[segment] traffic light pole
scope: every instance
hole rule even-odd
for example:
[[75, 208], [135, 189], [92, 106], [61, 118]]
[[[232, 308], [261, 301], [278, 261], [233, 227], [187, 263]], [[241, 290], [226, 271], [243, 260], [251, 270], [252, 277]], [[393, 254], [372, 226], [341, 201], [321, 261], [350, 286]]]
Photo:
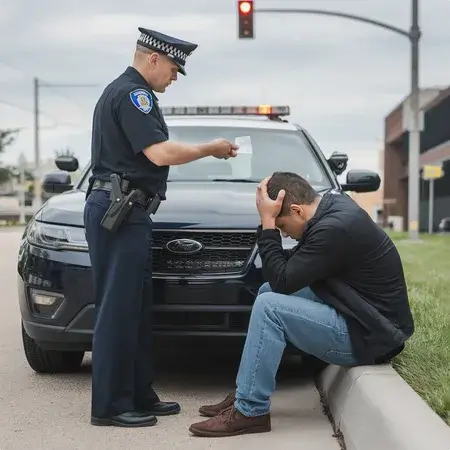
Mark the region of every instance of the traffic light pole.
[[419, 0], [411, 0], [412, 4], [412, 20], [410, 30], [407, 31], [396, 27], [389, 24], [361, 16], [334, 11], [315, 9], [287, 8], [286, 9], [270, 8], [254, 8], [254, 14], [266, 13], [299, 14], [309, 14], [331, 16], [369, 24], [391, 31], [408, 38], [411, 45], [411, 81], [410, 104], [412, 117], [408, 117], [409, 121], [408, 125], [409, 137], [408, 192], [408, 226], [409, 238], [415, 241], [419, 239], [419, 235], [418, 231], [419, 227], [420, 178], [419, 174], [420, 148], [420, 112], [419, 89], [419, 43], [421, 35], [418, 16], [419, 10]]

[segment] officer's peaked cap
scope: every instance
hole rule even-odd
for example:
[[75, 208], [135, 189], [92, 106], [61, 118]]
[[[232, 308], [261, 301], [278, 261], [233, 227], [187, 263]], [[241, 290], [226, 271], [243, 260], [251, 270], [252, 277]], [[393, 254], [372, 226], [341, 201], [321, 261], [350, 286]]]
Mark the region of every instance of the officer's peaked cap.
[[178, 39], [153, 30], [150, 30], [145, 28], [139, 27], [140, 35], [137, 41], [138, 44], [153, 50], [163, 53], [173, 60], [174, 63], [178, 66], [178, 70], [181, 74], [186, 75], [185, 66], [187, 58], [198, 46], [197, 44]]

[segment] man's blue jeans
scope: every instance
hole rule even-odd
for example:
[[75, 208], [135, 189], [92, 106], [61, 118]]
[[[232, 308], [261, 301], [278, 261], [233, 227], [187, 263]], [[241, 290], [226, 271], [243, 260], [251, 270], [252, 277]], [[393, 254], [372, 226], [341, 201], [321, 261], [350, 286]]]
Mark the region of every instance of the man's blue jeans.
[[273, 293], [267, 282], [260, 289], [252, 310], [248, 332], [237, 377], [237, 385], [235, 406], [245, 416], [255, 416], [267, 414], [270, 409], [270, 398], [275, 389], [276, 376], [287, 341], [299, 349], [328, 363], [343, 366], [357, 365], [351, 343], [345, 320], [337, 311], [317, 298], [310, 288], [305, 288], [294, 294], [288, 295]]

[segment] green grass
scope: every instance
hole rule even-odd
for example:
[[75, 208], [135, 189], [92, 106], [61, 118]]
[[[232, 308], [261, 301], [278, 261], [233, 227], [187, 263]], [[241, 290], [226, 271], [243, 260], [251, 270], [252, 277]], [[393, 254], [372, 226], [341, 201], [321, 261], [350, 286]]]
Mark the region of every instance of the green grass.
[[422, 243], [416, 243], [405, 240], [406, 234], [392, 234], [403, 261], [416, 328], [414, 335], [410, 338], [404, 351], [393, 362], [393, 366], [404, 379], [430, 406], [450, 426], [450, 236], [435, 236], [421, 235]]

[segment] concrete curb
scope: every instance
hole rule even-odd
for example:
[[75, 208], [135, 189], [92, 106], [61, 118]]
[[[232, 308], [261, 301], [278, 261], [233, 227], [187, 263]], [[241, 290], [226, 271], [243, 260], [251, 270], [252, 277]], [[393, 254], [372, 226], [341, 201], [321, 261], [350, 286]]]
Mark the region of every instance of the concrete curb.
[[450, 450], [450, 428], [421, 398], [390, 365], [350, 367], [329, 366], [319, 376], [317, 382], [319, 388], [334, 420], [336, 431], [343, 434], [347, 450]]

